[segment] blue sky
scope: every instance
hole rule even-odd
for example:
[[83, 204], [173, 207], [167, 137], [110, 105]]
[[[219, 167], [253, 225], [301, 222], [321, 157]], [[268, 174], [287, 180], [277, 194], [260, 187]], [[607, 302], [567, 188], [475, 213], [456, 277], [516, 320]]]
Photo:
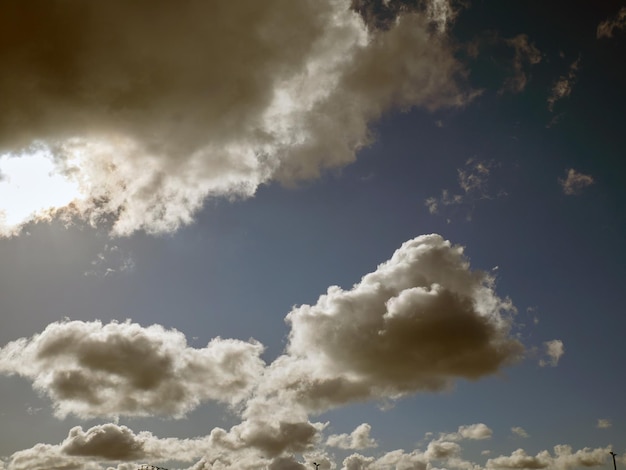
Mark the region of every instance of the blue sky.
[[612, 466], [609, 450], [617, 452], [617, 467], [626, 464], [622, 373], [623, 287], [626, 275], [622, 128], [626, 7], [623, 3], [452, 1], [364, 1], [276, 2], [234, 4], [113, 2], [82, 7], [79, 2], [51, 3], [38, 9], [14, 3], [0, 22], [0, 58], [6, 71], [0, 89], [5, 111], [0, 121], [0, 281], [2, 324], [0, 331], [0, 469], [134, 469], [143, 464], [188, 470], [231, 469], [323, 469], [569, 469]]

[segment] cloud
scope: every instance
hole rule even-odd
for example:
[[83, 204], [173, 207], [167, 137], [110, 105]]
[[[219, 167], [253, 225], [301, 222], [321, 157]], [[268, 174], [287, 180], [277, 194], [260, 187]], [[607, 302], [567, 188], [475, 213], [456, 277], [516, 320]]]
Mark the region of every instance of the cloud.
[[104, 248], [101, 252], [97, 254], [95, 259], [91, 263], [91, 268], [84, 273], [85, 276], [108, 277], [120, 273], [132, 271], [135, 267], [135, 263], [131, 255], [123, 251], [116, 245], [105, 244]]
[[572, 447], [565, 445], [556, 445], [553, 450], [553, 455], [549, 452], [545, 450], [540, 452], [534, 456], [529, 455], [522, 449], [518, 449], [509, 456], [501, 456], [487, 460], [486, 469], [526, 469], [530, 470], [547, 468], [563, 470], [574, 469], [580, 467], [593, 467], [605, 465], [606, 459], [610, 448], [597, 448], [593, 449], [585, 448], [572, 453]]
[[561, 76], [554, 84], [549, 97], [548, 98], [548, 107], [550, 111], [553, 111], [555, 103], [560, 100], [569, 96], [570, 95], [574, 84], [576, 80], [576, 75], [580, 67], [580, 58], [579, 58], [570, 65], [567, 75]]
[[263, 349], [259, 343], [215, 338], [203, 349], [188, 348], [184, 335], [175, 330], [167, 330], [157, 324], [145, 328], [135, 323], [111, 323], [71, 321], [51, 324], [40, 334], [14, 341], [0, 349], [0, 373], [17, 374], [32, 379], [35, 388], [50, 397], [59, 416], [73, 414], [82, 417], [168, 415], [180, 417], [203, 401], [214, 400], [235, 404], [246, 398], [262, 372], [264, 364], [259, 357]]
[[579, 194], [584, 188], [594, 184], [595, 180], [592, 176], [577, 172], [577, 171], [571, 168], [566, 171], [566, 178], [564, 179], [559, 178], [558, 181], [562, 188], [564, 194], [568, 195], [572, 195]]
[[[0, 81], [3, 111], [0, 117], [1, 186], [17, 191], [7, 160], [29, 161], [35, 153], [52, 165], [44, 184], [39, 185], [36, 200], [12, 217], [0, 214], [0, 234], [16, 234], [24, 223], [53, 216], [80, 217], [95, 225], [108, 227], [114, 235], [126, 235], [141, 230], [151, 233], [170, 232], [191, 221], [207, 197], [250, 197], [261, 184], [274, 180], [288, 184], [318, 176], [322, 171], [352, 163], [358, 150], [371, 141], [368, 125], [389, 110], [419, 107], [429, 110], [465, 105], [473, 95], [462, 88], [465, 72], [443, 32], [456, 11], [444, 0], [431, 0], [416, 8], [400, 10], [386, 29], [369, 28], [347, 0], [322, 0], [318, 2], [266, 1], [246, 5], [230, 2], [220, 5], [186, 0], [175, 6], [165, 0], [150, 1], [150, 8], [120, 0], [87, 3], [71, 0], [58, 8], [50, 3], [36, 9], [17, 1], [0, 17], [0, 59], [10, 73]], [[12, 211], [16, 200], [2, 200], [1, 209]], [[62, 200], [50, 202], [60, 185], [64, 188]]]
[[443, 189], [440, 197], [430, 197], [425, 200], [425, 205], [428, 209], [430, 214], [438, 214], [442, 212], [444, 208], [448, 208], [454, 206], [467, 206], [467, 210], [466, 219], [471, 221], [473, 208], [478, 201], [492, 199], [507, 195], [503, 191], [493, 194], [489, 187], [489, 178], [493, 170], [497, 165], [492, 161], [483, 161], [470, 158], [465, 162], [465, 167], [457, 169], [457, 181], [460, 188], [463, 192], [459, 194], [455, 194], [447, 189]]
[[475, 440], [484, 440], [492, 437], [493, 431], [488, 426], [483, 423], [476, 423], [476, 424], [460, 426], [456, 433], [448, 433], [440, 435], [439, 440], [450, 441], [459, 441], [464, 439]]
[[548, 359], [540, 359], [539, 364], [542, 367], [548, 366], [555, 367], [557, 366], [560, 359], [564, 353], [564, 348], [562, 340], [555, 339], [550, 341], [544, 342], [544, 352]]
[[[205, 439], [185, 445], [203, 448], [202, 457], [193, 468], [257, 468], [274, 463], [275, 468], [294, 464], [280, 457], [317, 452], [326, 443], [340, 448], [361, 449], [375, 446], [368, 423], [361, 424], [349, 435], [332, 435], [324, 440], [323, 432], [328, 423], [310, 422], [310, 416], [347, 403], [371, 399], [392, 400], [415, 392], [448, 390], [459, 379], [475, 380], [499, 372], [522, 357], [525, 347], [511, 334], [513, 306], [510, 300], [497, 297], [493, 278], [488, 273], [472, 270], [462, 248], [432, 233], [405, 242], [393, 255], [348, 290], [333, 285], [315, 304], [295, 306], [285, 319], [291, 328], [285, 352], [266, 367], [260, 358], [263, 348], [258, 342], [215, 338], [204, 348], [190, 348], [181, 332], [156, 325], [144, 327], [132, 322], [114, 323], [71, 321], [50, 324], [42, 333], [14, 341], [0, 349], [0, 373], [21, 375], [32, 380], [35, 389], [50, 397], [59, 418], [71, 414], [81, 418], [156, 415], [180, 417], [206, 400], [217, 400], [229, 404], [242, 420], [227, 430], [215, 427]], [[105, 459], [132, 459], [144, 454], [158, 458], [153, 438], [116, 425], [102, 425], [85, 431], [75, 427], [60, 448], [51, 448], [47, 454], [71, 460], [89, 455]], [[433, 440], [421, 456], [403, 456], [400, 460], [454, 458], [461, 452], [457, 440], [490, 438], [492, 431], [483, 423], [460, 426], [456, 432]], [[175, 441], [166, 446], [183, 445]]]
[[611, 421], [608, 419], [598, 419], [597, 422], [596, 427], [599, 429], [607, 429], [611, 427], [612, 425]]
[[529, 437], [528, 433], [521, 427], [517, 426], [511, 428], [511, 432], [518, 437], [524, 438], [528, 438]]
[[337, 435], [335, 434], [328, 437], [326, 444], [332, 447], [337, 447], [343, 449], [351, 449], [358, 450], [368, 448], [376, 447], [377, 445], [376, 441], [370, 437], [371, 427], [368, 423], [362, 423], [350, 434], [341, 434]]
[[603, 38], [612, 38], [615, 30], [622, 30], [626, 28], [626, 7], [622, 7], [619, 11], [615, 16], [604, 21], [599, 24], [597, 28], [596, 35], [598, 39]]
[[[200, 458], [206, 451], [208, 443], [205, 438], [193, 439], [158, 438], [146, 431], [135, 433], [127, 427], [111, 423], [95, 426], [85, 431], [79, 426], [72, 428], [65, 439], [59, 445], [38, 444], [31, 448], [14, 453], [8, 461], [7, 470], [56, 469], [87, 469], [102, 470], [103, 463], [148, 461], [158, 463], [169, 461], [191, 462]], [[123, 463], [118, 469], [125, 468]], [[132, 465], [133, 470], [138, 466]]]
[[514, 49], [515, 53], [513, 61], [513, 75], [506, 80], [503, 86], [500, 90], [500, 94], [506, 91], [513, 93], [520, 93], [525, 89], [530, 76], [529, 72], [531, 67], [541, 62], [542, 57], [540, 52], [534, 44], [529, 42], [529, 37], [525, 34], [519, 34], [513, 38], [504, 40], [506, 44]]

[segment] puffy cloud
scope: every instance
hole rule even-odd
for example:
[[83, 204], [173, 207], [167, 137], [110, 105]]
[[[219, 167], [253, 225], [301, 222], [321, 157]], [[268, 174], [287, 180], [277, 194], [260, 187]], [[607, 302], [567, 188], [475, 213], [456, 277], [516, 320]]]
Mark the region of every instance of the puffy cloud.
[[564, 353], [564, 346], [561, 340], [556, 339], [544, 342], [544, 352], [548, 359], [540, 359], [539, 364], [542, 367], [549, 366], [556, 367], [560, 359]]
[[619, 11], [615, 16], [604, 21], [599, 24], [597, 28], [596, 34], [597, 38], [609, 38], [613, 37], [614, 31], [626, 29], [626, 7], [622, 7]]
[[34, 387], [51, 397], [59, 417], [70, 413], [83, 417], [131, 415], [138, 416], [159, 414], [181, 416], [204, 400], [216, 400], [236, 404], [246, 398], [262, 372], [265, 363], [259, 358], [263, 348], [259, 343], [215, 338], [204, 349], [189, 348], [182, 333], [155, 325], [145, 328], [131, 322], [103, 324], [99, 321], [91, 322], [72, 321], [51, 324], [42, 333], [12, 342], [0, 349], [0, 373], [16, 374], [33, 379]]
[[576, 76], [580, 66], [580, 58], [579, 58], [571, 64], [567, 74], [560, 77], [554, 84], [549, 97], [548, 98], [548, 107], [550, 111], [553, 111], [555, 103], [560, 100], [567, 97], [571, 94], [572, 88], [576, 80]]
[[594, 448], [596, 449], [584, 448], [572, 453], [572, 447], [565, 445], [558, 445], [554, 447], [553, 454], [545, 450], [540, 452], [534, 456], [529, 455], [522, 449], [518, 449], [509, 456], [501, 456], [487, 460], [486, 469], [540, 469], [547, 468], [563, 470], [568, 470], [581, 467], [593, 467], [605, 465], [607, 456], [610, 448]]
[[602, 429], [607, 429], [611, 427], [612, 425], [611, 421], [608, 419], [598, 419], [596, 425], [597, 428]]
[[517, 426], [511, 428], [511, 432], [516, 436], [523, 438], [527, 438], [529, 437], [528, 433], [521, 427]]
[[341, 448], [344, 449], [353, 449], [358, 450], [368, 448], [376, 447], [377, 445], [376, 441], [370, 437], [371, 427], [368, 423], [362, 423], [350, 434], [342, 434], [329, 436], [326, 442], [328, 446]]
[[438, 441], [459, 441], [463, 439], [476, 440], [482, 440], [491, 438], [493, 434], [493, 431], [483, 423], [476, 423], [476, 424], [460, 426], [456, 432], [443, 434], [439, 437]]
[[[230, 2], [218, 5], [187, 0], [175, 6], [164, 0], [134, 3], [123, 1], [45, 3], [37, 7], [13, 0], [5, 7], [0, 23], [0, 59], [10, 73], [0, 79], [0, 99], [4, 105], [0, 121], [0, 151], [9, 152], [0, 158], [1, 187], [8, 187], [24, 200], [29, 192], [20, 190], [8, 160], [32, 161], [31, 156], [37, 153], [53, 167], [48, 179], [29, 195], [34, 201], [14, 214], [15, 199], [1, 199], [6, 213], [0, 213], [0, 234], [15, 234], [25, 222], [57, 214], [78, 215], [119, 235], [141, 230], [152, 233], [167, 232], [189, 222], [208, 196], [245, 197], [253, 195], [259, 185], [272, 179], [285, 182], [316, 177], [323, 169], [343, 166], [353, 161], [357, 150], [371, 140], [368, 124], [392, 108], [406, 109], [417, 106], [431, 110], [464, 105], [472, 97], [457, 85], [465, 73], [443, 31], [455, 12], [447, 0], [433, 0], [405, 10], [385, 28], [369, 28], [346, 0], [299, 1], [277, 0], [242, 4]], [[63, 199], [51, 201], [61, 186]]]
[[513, 61], [513, 75], [506, 80], [500, 91], [501, 94], [506, 91], [514, 93], [521, 93], [525, 88], [529, 79], [529, 71], [531, 67], [541, 62], [542, 57], [540, 51], [533, 44], [529, 42], [529, 37], [525, 34], [520, 34], [510, 39], [505, 39], [505, 43], [514, 49], [515, 53]]
[[314, 305], [295, 307], [286, 318], [292, 327], [287, 348], [291, 360], [305, 363], [306, 377], [299, 377], [301, 393], [310, 400], [313, 407], [322, 407], [356, 398], [390, 397], [421, 390], [441, 390], [449, 387], [456, 378], [474, 379], [493, 373], [520, 357], [523, 347], [517, 340], [509, 336], [510, 318], [505, 314], [514, 308], [509, 301], [498, 298], [493, 289], [493, 281], [486, 273], [471, 271], [462, 247], [453, 245], [438, 235], [425, 235], [404, 243], [391, 258], [347, 291], [333, 285]]
[[160, 439], [148, 432], [135, 433], [127, 427], [110, 423], [96, 426], [85, 431], [80, 427], [73, 427], [66, 438], [60, 445], [38, 444], [31, 448], [14, 453], [8, 461], [7, 470], [58, 469], [75, 469], [102, 470], [105, 463], [120, 462], [128, 462], [128, 464], [121, 463], [117, 468], [121, 470], [128, 468], [136, 469], [137, 465], [127, 467], [130, 463], [145, 460], [156, 462], [174, 461], [189, 462], [199, 458], [207, 448], [206, 439], [178, 439], [172, 438]]
[[574, 195], [580, 193], [584, 188], [594, 184], [595, 180], [592, 176], [577, 172], [577, 171], [571, 168], [566, 171], [566, 178], [563, 179], [559, 178], [558, 181], [562, 188], [564, 194], [569, 195]]

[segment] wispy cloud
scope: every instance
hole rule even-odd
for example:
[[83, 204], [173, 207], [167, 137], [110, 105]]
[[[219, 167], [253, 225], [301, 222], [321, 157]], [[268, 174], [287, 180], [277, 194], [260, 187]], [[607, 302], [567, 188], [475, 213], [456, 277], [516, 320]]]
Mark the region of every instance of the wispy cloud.
[[597, 38], [609, 38], [613, 37], [615, 30], [621, 30], [626, 29], [626, 7], [622, 7], [617, 14], [610, 18], [600, 23], [597, 28], [596, 34]]
[[513, 38], [504, 40], [506, 44], [514, 49], [515, 53], [513, 61], [513, 74], [505, 82], [499, 92], [502, 93], [506, 92], [519, 93], [525, 89], [530, 77], [530, 69], [541, 62], [542, 58], [541, 53], [537, 47], [531, 42], [526, 34], [519, 34]]
[[597, 428], [600, 429], [607, 429], [611, 427], [612, 426], [612, 422], [608, 419], [598, 419], [596, 425]]
[[523, 438], [527, 438], [529, 437], [528, 433], [521, 427], [517, 426], [511, 428], [511, 431], [515, 436]]
[[493, 161], [482, 161], [471, 158], [467, 160], [464, 167], [457, 169], [457, 181], [462, 193], [454, 193], [447, 189], [443, 189], [440, 197], [430, 197], [425, 200], [425, 205], [431, 214], [439, 214], [446, 208], [452, 206], [460, 206], [466, 208], [466, 219], [471, 220], [473, 212], [473, 208], [478, 201], [492, 199], [507, 195], [502, 191], [495, 193], [490, 190], [489, 183], [489, 178], [493, 169], [498, 167]]
[[564, 194], [569, 195], [575, 195], [580, 193], [585, 188], [595, 183], [594, 177], [579, 172], [572, 168], [566, 170], [566, 178], [559, 178], [558, 181], [562, 188]]
[[89, 269], [83, 273], [85, 276], [108, 277], [117, 274], [132, 271], [135, 266], [134, 260], [130, 253], [126, 253], [116, 245], [105, 244], [103, 250], [96, 255], [95, 259], [91, 261], [91, 265]]
[[548, 107], [550, 111], [553, 111], [555, 103], [560, 100], [567, 97], [571, 94], [580, 66], [580, 58], [579, 58], [570, 65], [568, 73], [560, 77], [553, 85], [550, 96], [548, 98]]

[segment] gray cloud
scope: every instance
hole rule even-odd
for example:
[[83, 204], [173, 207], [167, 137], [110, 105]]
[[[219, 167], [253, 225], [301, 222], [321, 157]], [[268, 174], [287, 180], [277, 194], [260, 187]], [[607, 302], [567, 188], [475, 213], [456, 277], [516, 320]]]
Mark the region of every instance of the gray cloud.
[[607, 419], [598, 419], [597, 422], [596, 427], [600, 429], [607, 429], [611, 427], [612, 425], [611, 420]]
[[265, 365], [259, 357], [263, 348], [259, 343], [214, 338], [204, 349], [188, 348], [185, 338], [180, 332], [155, 325], [145, 328], [129, 322], [103, 325], [99, 322], [72, 321], [51, 324], [41, 333], [30, 338], [11, 342], [0, 350], [0, 373], [17, 374], [32, 379], [35, 387], [52, 399], [57, 414], [62, 417], [70, 413], [83, 417], [130, 415], [138, 416], [158, 414], [180, 416], [204, 401], [212, 399], [234, 404], [243, 400], [249, 394]]
[[564, 179], [560, 178], [558, 180], [565, 195], [572, 195], [579, 194], [584, 188], [594, 184], [595, 180], [591, 175], [586, 175], [571, 168], [566, 171], [566, 176]]
[[596, 34], [597, 38], [609, 38], [613, 37], [615, 30], [621, 30], [626, 29], [626, 7], [622, 7], [619, 11], [615, 16], [604, 21], [599, 24], [597, 28]]
[[0, 78], [0, 100], [4, 105], [0, 121], [0, 149], [21, 158], [41, 148], [76, 192], [73, 202], [49, 203], [50, 188], [40, 187], [40, 213], [30, 209], [17, 221], [0, 220], [2, 234], [15, 233], [23, 223], [63, 207], [64, 216], [77, 215], [96, 225], [108, 225], [117, 236], [140, 230], [152, 233], [167, 232], [189, 222], [208, 196], [245, 197], [253, 195], [259, 185], [272, 179], [288, 182], [315, 177], [325, 169], [346, 165], [354, 160], [356, 151], [371, 140], [367, 125], [389, 109], [419, 106], [428, 109], [461, 106], [472, 97], [457, 85], [465, 76], [449, 42], [433, 24], [442, 25], [454, 16], [444, 0], [433, 0], [401, 14], [387, 29], [368, 29], [346, 0], [303, 1], [273, 0], [250, 4], [183, 1], [174, 5], [164, 0], [131, 3], [120, 0], [86, 3], [75, 0], [44, 2], [35, 6], [11, 0], [0, 19], [0, 59], [9, 73]]
[[527, 432], [522, 427], [516, 426], [511, 428], [511, 432], [515, 435], [522, 438], [528, 438], [529, 436]]

